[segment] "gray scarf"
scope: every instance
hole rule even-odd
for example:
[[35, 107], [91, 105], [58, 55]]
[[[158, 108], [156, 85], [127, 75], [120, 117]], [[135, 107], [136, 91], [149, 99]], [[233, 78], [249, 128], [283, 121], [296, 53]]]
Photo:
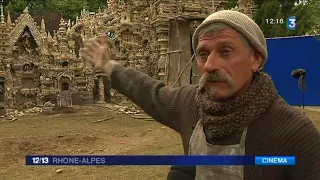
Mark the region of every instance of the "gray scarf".
[[269, 107], [274, 101], [280, 97], [277, 92], [271, 79], [268, 75], [262, 72], [257, 72], [254, 76], [252, 83], [244, 94], [232, 100], [224, 102], [215, 102], [209, 99], [209, 97], [205, 90], [198, 90], [197, 95], [197, 101], [199, 106], [200, 112], [200, 119], [203, 123], [204, 131], [208, 139], [218, 139], [228, 135], [236, 132], [241, 131], [250, 124], [253, 120], [257, 119], [260, 115], [266, 112]]

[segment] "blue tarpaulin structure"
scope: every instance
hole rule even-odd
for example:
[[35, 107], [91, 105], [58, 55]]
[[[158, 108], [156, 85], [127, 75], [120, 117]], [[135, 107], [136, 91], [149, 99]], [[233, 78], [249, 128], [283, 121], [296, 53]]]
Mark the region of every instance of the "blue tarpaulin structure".
[[306, 106], [320, 106], [320, 72], [318, 71], [320, 68], [320, 40], [315, 38], [314, 36], [303, 36], [301, 37], [295, 37], [275, 38], [267, 39], [268, 54], [268, 58], [265, 67], [264, 71], [268, 73], [272, 78], [279, 93], [290, 105], [302, 105], [302, 94], [298, 86], [298, 79], [291, 78], [291, 72], [295, 69], [305, 69], [307, 73], [306, 74], [306, 91], [304, 94], [304, 102]]

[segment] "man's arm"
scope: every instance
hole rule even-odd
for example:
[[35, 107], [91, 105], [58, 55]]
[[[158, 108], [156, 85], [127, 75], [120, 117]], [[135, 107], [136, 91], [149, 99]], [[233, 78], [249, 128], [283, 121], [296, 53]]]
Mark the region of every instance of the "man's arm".
[[111, 78], [111, 83], [112, 87], [119, 92], [124, 95], [143, 109], [143, 110], [157, 121], [179, 132], [179, 117], [183, 99], [185, 98], [185, 96], [192, 88], [189, 86], [178, 88], [171, 88], [167, 86], [161, 81], [155, 79], [143, 73], [133, 69], [124, 67], [118, 64], [114, 66], [112, 71]]
[[170, 169], [169, 174], [168, 172], [167, 180], [194, 180], [196, 175], [196, 166], [172, 166]]
[[156, 80], [141, 72], [128, 68], [123, 67], [121, 64], [111, 59], [110, 48], [110, 44], [108, 39], [105, 35], [91, 39], [87, 42], [86, 42], [81, 54], [82, 58], [92, 63], [94, 69], [98, 69], [106, 73], [108, 77], [110, 77], [112, 89], [113, 88], [127, 97], [142, 108], [142, 109], [156, 120], [165, 125], [179, 132], [180, 132], [179, 126], [182, 126], [180, 122], [180, 112], [182, 107], [189, 106], [183, 103], [188, 97], [190, 103], [190, 92], [194, 92], [192, 90], [193, 86], [185, 86], [187, 87], [173, 89], [166, 86], [160, 81]]
[[296, 156], [296, 165], [291, 170], [291, 180], [320, 180], [320, 134], [319, 132], [312, 123], [310, 119], [303, 117], [305, 118], [292, 119], [298, 122], [296, 124], [302, 123], [295, 128], [300, 130], [294, 132], [302, 132], [292, 135], [292, 143], [294, 155]]

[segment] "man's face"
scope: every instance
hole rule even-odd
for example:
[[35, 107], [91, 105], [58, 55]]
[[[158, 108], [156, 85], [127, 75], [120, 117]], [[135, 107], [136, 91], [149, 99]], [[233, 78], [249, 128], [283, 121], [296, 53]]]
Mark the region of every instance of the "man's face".
[[253, 76], [253, 72], [258, 69], [262, 61], [261, 57], [248, 48], [241, 39], [238, 32], [231, 28], [223, 30], [220, 34], [214, 35], [205, 35], [199, 37], [197, 52], [198, 57], [197, 61], [197, 65], [201, 74], [200, 84], [200, 88], [204, 88], [208, 93], [212, 100], [221, 101], [231, 99], [240, 95], [249, 87]]

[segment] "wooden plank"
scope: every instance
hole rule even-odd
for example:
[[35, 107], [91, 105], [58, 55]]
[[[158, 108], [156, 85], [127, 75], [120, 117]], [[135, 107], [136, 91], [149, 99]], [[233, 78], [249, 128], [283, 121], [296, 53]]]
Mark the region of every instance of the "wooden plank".
[[200, 79], [200, 73], [197, 66], [197, 61], [195, 57], [193, 60], [191, 74], [192, 72], [191, 79], [191, 84], [198, 84]]
[[[179, 72], [177, 71], [178, 67], [178, 60], [180, 53], [179, 54], [175, 53], [176, 54], [168, 54], [168, 59], [169, 57], [167, 68], [168, 66], [167, 75], [167, 83], [168, 85], [172, 85], [176, 79], [176, 76], [177, 78]], [[177, 34], [178, 24], [176, 20], [171, 20], [170, 22], [169, 43], [168, 52], [172, 51], [176, 51], [178, 50], [180, 51], [179, 43], [179, 39], [177, 36]]]
[[186, 52], [181, 54], [180, 72], [178, 73], [181, 73], [184, 67], [187, 67], [184, 72], [183, 72], [179, 81], [180, 82], [179, 86], [187, 85], [190, 84], [190, 78], [191, 66], [188, 66], [188, 63], [191, 57], [192, 57], [191, 48], [191, 42], [190, 29], [189, 22], [187, 21], [178, 21], [179, 23], [179, 29], [180, 39], [181, 49], [185, 51]]
[[186, 52], [181, 50], [176, 50], [174, 51], [170, 51], [165, 54], [167, 54], [180, 53]]
[[188, 63], [180, 73], [178, 76], [178, 77], [174, 83], [173, 83], [171, 87], [174, 87], [176, 84], [178, 82], [185, 71], [187, 69], [189, 69], [189, 66], [192, 65], [192, 62], [194, 58], [194, 54], [190, 59]]
[[[174, 83], [176, 87], [178, 87], [184, 85], [190, 84], [190, 74], [191, 66], [190, 66], [185, 69], [192, 55], [191, 50], [190, 31], [189, 22], [187, 21], [172, 20], [170, 26], [170, 33], [169, 39], [170, 37], [169, 48], [169, 52], [182, 52], [180, 53], [173, 53], [169, 54], [168, 68], [167, 75], [168, 85], [172, 86]], [[182, 74], [180, 73], [184, 70]]]

